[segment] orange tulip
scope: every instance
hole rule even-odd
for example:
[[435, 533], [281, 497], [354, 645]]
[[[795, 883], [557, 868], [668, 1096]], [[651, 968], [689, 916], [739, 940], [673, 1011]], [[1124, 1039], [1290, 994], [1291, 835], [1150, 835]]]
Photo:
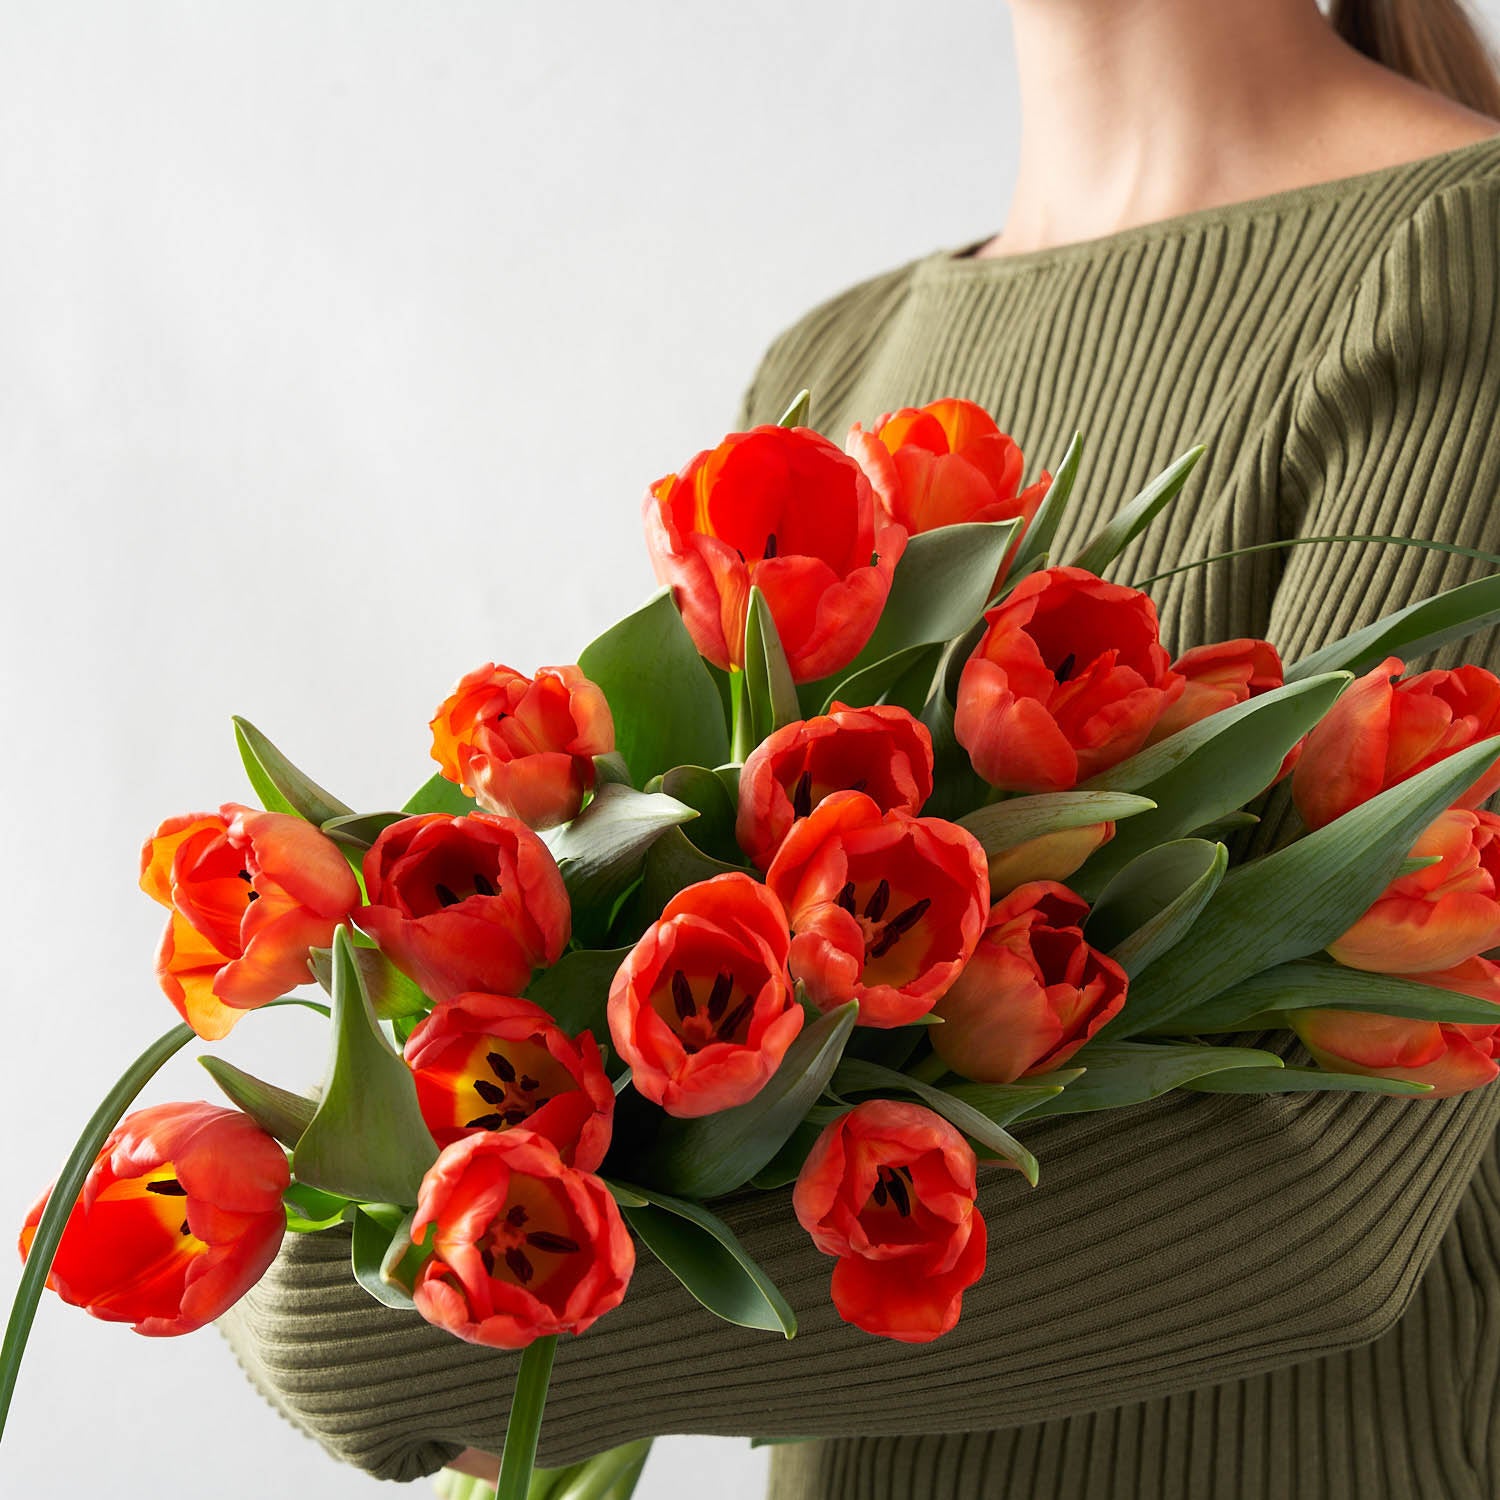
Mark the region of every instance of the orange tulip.
[[741, 668], [750, 587], [757, 586], [765, 597], [794, 677], [800, 682], [820, 678], [848, 664], [869, 639], [889, 593], [892, 574], [906, 544], [906, 531], [890, 523], [877, 524], [873, 491], [860, 465], [811, 429], [763, 426], [727, 437], [716, 449], [699, 453], [680, 471], [653, 484], [643, 508], [647, 542], [658, 580], [671, 586], [683, 620], [700, 653], [720, 669]]
[[255, 1008], [309, 981], [308, 949], [328, 946], [334, 929], [360, 901], [358, 883], [338, 846], [302, 818], [226, 804], [217, 812], [168, 818], [142, 848], [140, 888], [172, 912], [158, 950], [155, 970], [163, 992], [200, 1037], [214, 1041], [227, 1035], [245, 1010]]
[[[1050, 487], [1051, 475], [1044, 472], [1039, 480], [1023, 490], [1020, 486], [1025, 462], [1020, 449], [982, 407], [962, 399], [950, 398], [881, 416], [869, 432], [856, 423], [850, 430], [844, 447], [868, 473], [882, 514], [912, 535], [957, 523], [998, 521], [1020, 517], [1023, 523], [1010, 550], [1012, 554]], [[995, 583], [1004, 579], [1004, 565]]]
[[1088, 944], [1081, 930], [1089, 905], [1065, 887], [1051, 882], [1036, 882], [1019, 887], [992, 908], [983, 937], [965, 969], [934, 1010], [944, 1023], [931, 1031], [932, 1048], [951, 1070], [980, 1083], [1007, 1083], [1057, 1069], [1125, 1005], [1128, 981], [1120, 965]]
[[384, 829], [366, 855], [362, 864], [369, 904], [353, 913], [353, 921], [375, 939], [388, 958], [435, 1001], [472, 991], [513, 995], [525, 989], [536, 969], [556, 962], [569, 942], [572, 909], [555, 860], [537, 835], [517, 820], [480, 813], [460, 817], [434, 813], [407, 818]]
[[788, 965], [813, 1002], [823, 1011], [857, 998], [860, 1024], [886, 1028], [907, 1024], [928, 1013], [956, 979], [978, 941], [989, 907], [988, 865], [981, 845], [966, 830], [938, 818], [917, 818], [899, 810], [885, 812], [865, 793], [846, 791], [832, 794], [789, 831], [767, 873], [767, 883], [786, 908], [794, 935]]
[[1167, 709], [1149, 734], [1147, 744], [1154, 744], [1209, 716], [1283, 685], [1284, 676], [1279, 654], [1271, 643], [1253, 637], [1195, 647], [1185, 652], [1172, 663], [1172, 670], [1186, 679], [1185, 691]]
[[528, 1129], [473, 1133], [446, 1147], [423, 1179], [411, 1233], [416, 1242], [434, 1227], [433, 1255], [419, 1270], [412, 1294], [418, 1311], [430, 1322], [472, 1343], [511, 1349], [523, 1348], [541, 1336], [582, 1332], [623, 1300], [635, 1263], [633, 1242], [606, 1185], [597, 1177], [567, 1165], [550, 1140]]
[[1398, 877], [1352, 928], [1327, 948], [1330, 954], [1348, 967], [1398, 975], [1446, 970], [1500, 943], [1500, 816], [1451, 808], [1428, 826], [1411, 850], [1412, 858], [1437, 857], [1436, 863]]
[[1058, 567], [1028, 575], [986, 618], [988, 628], [961, 672], [953, 730], [981, 778], [1006, 791], [1066, 791], [1142, 749], [1157, 723], [1186, 690], [1186, 680], [1174, 671], [1160, 643], [1155, 605], [1140, 591], [1106, 582], [1080, 568]]
[[863, 790], [884, 810], [898, 809], [915, 814], [933, 791], [933, 755], [930, 732], [906, 710], [892, 705], [857, 709], [835, 702], [830, 713], [789, 724], [774, 732], [747, 757], [739, 778], [736, 834], [741, 847], [758, 867], [765, 870], [795, 819], [808, 816], [830, 793], [840, 790]]
[[631, 1066], [633, 1088], [674, 1116], [688, 1118], [716, 1112], [748, 1101], [767, 1083], [803, 1026], [804, 1012], [794, 999], [786, 965], [790, 938], [785, 913], [776, 897], [764, 886], [741, 873], [728, 873], [689, 887], [672, 898], [617, 971], [609, 994], [608, 1019], [617, 1053]]
[[430, 723], [433, 734], [432, 754], [446, 779], [459, 785], [487, 811], [516, 818], [535, 830], [552, 827], [575, 818], [595, 781], [594, 757], [615, 749], [613, 719], [603, 692], [575, 666], [543, 667], [531, 679], [508, 667], [487, 663], [463, 677]]
[[568, 1164], [593, 1172], [603, 1160], [610, 1142], [615, 1096], [593, 1036], [586, 1031], [571, 1040], [539, 1005], [514, 997], [468, 992], [443, 1001], [410, 1033], [403, 1054], [413, 1072], [419, 1107], [440, 1148], [476, 1130], [502, 1130], [523, 1126], [550, 1139]]
[[1301, 1010], [1290, 1013], [1288, 1021], [1320, 1066], [1330, 1071], [1383, 1077], [1433, 1085], [1433, 1093], [1423, 1097], [1440, 1098], [1478, 1088], [1492, 1081], [1500, 1072], [1495, 1056], [1500, 1049], [1500, 1025], [1453, 1025], [1346, 1010]]
[[[1307, 827], [1315, 829], [1458, 751], [1500, 733], [1500, 678], [1476, 665], [1425, 672], [1402, 680], [1403, 661], [1391, 656], [1371, 672], [1351, 683], [1305, 739], [1305, 749], [1292, 780], [1293, 799]], [[1474, 808], [1500, 788], [1499, 758], [1453, 805]]]
[[831, 1297], [842, 1319], [872, 1334], [910, 1343], [928, 1343], [950, 1330], [959, 1317], [963, 1292], [984, 1274], [987, 1228], [975, 1205], [977, 1184], [974, 1152], [956, 1128], [928, 1109], [898, 1100], [865, 1101], [824, 1129], [802, 1169], [792, 1196], [796, 1217], [822, 1253], [837, 1257], [831, 1284]]
[[[67, 1222], [46, 1283], [64, 1299], [103, 1320], [129, 1322], [144, 1336], [168, 1336], [191, 1332], [218, 1317], [259, 1280], [280, 1246], [287, 1222], [282, 1197], [290, 1181], [286, 1155], [276, 1141], [240, 1112], [203, 1103], [173, 1103], [146, 1108], [127, 1116], [102, 1146]], [[19, 1239], [23, 1260], [29, 1252], [51, 1189], [29, 1211]]]

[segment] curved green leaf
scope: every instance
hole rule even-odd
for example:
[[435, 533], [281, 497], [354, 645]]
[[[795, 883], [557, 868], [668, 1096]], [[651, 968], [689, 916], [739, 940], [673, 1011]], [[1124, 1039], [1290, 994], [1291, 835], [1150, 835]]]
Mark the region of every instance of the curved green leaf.
[[1278, 1069], [1264, 1068], [1235, 1069], [1194, 1079], [1183, 1086], [1195, 1092], [1221, 1093], [1368, 1092], [1414, 1097], [1430, 1095], [1433, 1091], [1431, 1085], [1364, 1075], [1329, 1072], [1314, 1068], [1287, 1068]]
[[797, 1331], [797, 1317], [779, 1290], [723, 1221], [699, 1204], [632, 1184], [622, 1184], [626, 1191], [646, 1201], [643, 1206], [622, 1206], [622, 1216], [648, 1247], [700, 1303], [721, 1318], [739, 1326], [783, 1333], [790, 1340]]
[[360, 850], [371, 848], [382, 831], [398, 822], [402, 821], [410, 814], [393, 812], [340, 815], [322, 825], [322, 831], [333, 840], [349, 848]]
[[[354, 960], [358, 968], [362, 983], [377, 1015], [385, 1021], [424, 1015], [431, 1009], [431, 1002], [415, 983], [392, 964], [378, 948], [364, 946], [356, 941], [353, 946]], [[309, 969], [323, 990], [331, 995], [333, 983], [333, 961], [331, 949], [313, 947], [309, 951]]]
[[608, 1038], [607, 1013], [608, 994], [615, 975], [630, 950], [623, 947], [609, 950], [576, 949], [565, 953], [558, 962], [535, 976], [525, 992], [525, 997], [543, 1008], [567, 1034], [574, 1037], [587, 1029], [599, 1040]]
[[1206, 450], [1200, 445], [1188, 451], [1152, 480], [1097, 533], [1072, 560], [1071, 565], [1100, 575], [1125, 548], [1181, 491], [1188, 477]]
[[791, 428], [807, 425], [810, 409], [810, 391], [804, 388], [794, 396], [778, 421], [777, 425], [784, 428]]
[[729, 739], [720, 692], [687, 632], [668, 589], [661, 590], [641, 608], [613, 626], [579, 655], [580, 670], [603, 690], [612, 710], [617, 749], [627, 764], [637, 786], [681, 763], [714, 766], [729, 759]]
[[1125, 1107], [1143, 1102], [1221, 1070], [1252, 1068], [1280, 1069], [1281, 1061], [1275, 1054], [1257, 1049], [1209, 1045], [1149, 1044], [1130, 1042], [1102, 1043], [1094, 1041], [1069, 1060], [1084, 1069], [1081, 1077], [1066, 1085], [1060, 1094], [1027, 1113], [1026, 1119]]
[[1084, 930], [1090, 944], [1107, 952], [1132, 977], [1186, 936], [1227, 872], [1229, 854], [1223, 844], [1185, 838], [1147, 850], [1124, 867], [1106, 887], [1090, 911]]
[[1024, 534], [1008, 573], [1006, 583], [1009, 587], [1036, 566], [1044, 565], [1052, 546], [1075, 484], [1082, 453], [1082, 434], [1075, 433], [1036, 514]]
[[331, 820], [352, 814], [353, 810], [333, 796], [298, 769], [253, 725], [239, 715], [233, 717], [237, 745], [248, 776], [267, 810], [295, 814], [319, 826]]
[[1078, 790], [1016, 797], [980, 808], [955, 820], [975, 837], [988, 855], [998, 854], [1050, 833], [1135, 817], [1151, 811], [1157, 805], [1148, 798], [1124, 792]]
[[388, 1260], [398, 1260], [411, 1247], [407, 1234], [412, 1216], [394, 1204], [362, 1204], [355, 1208], [352, 1218], [351, 1262], [355, 1280], [374, 1299], [389, 1307], [407, 1311], [415, 1309], [409, 1288], [384, 1275]]
[[265, 1082], [216, 1056], [206, 1055], [197, 1059], [234, 1105], [287, 1147], [295, 1147], [318, 1108], [315, 1101]]
[[739, 862], [742, 858], [736, 838], [737, 798], [725, 777], [710, 769], [698, 766], [680, 766], [666, 772], [658, 790], [693, 809], [700, 815], [690, 825], [689, 841], [704, 854], [728, 863]]
[[442, 813], [452, 816], [466, 816], [479, 810], [477, 802], [465, 794], [459, 786], [438, 773], [434, 773], [403, 806], [402, 812], [408, 816]]
[[648, 1181], [686, 1196], [704, 1200], [722, 1196], [740, 1186], [767, 1165], [809, 1113], [833, 1073], [857, 1019], [858, 1003], [851, 1001], [807, 1026], [788, 1050], [776, 1072], [758, 1094], [745, 1104], [692, 1120], [667, 1119], [637, 1168]]
[[733, 747], [733, 758], [742, 763], [749, 753], [775, 730], [802, 717], [797, 690], [768, 602], [758, 587], [751, 586], [747, 608], [744, 647], [743, 710], [737, 725], [738, 741]]

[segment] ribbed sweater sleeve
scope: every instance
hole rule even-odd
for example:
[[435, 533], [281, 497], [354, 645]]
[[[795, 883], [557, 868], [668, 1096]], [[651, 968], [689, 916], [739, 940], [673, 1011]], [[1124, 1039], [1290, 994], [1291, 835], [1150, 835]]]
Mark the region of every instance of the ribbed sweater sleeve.
[[[1127, 1111], [1017, 1125], [1042, 1162], [1042, 1185], [1029, 1191], [1015, 1174], [986, 1170], [979, 1200], [989, 1228], [989, 1267], [952, 1334], [923, 1347], [877, 1341], [840, 1322], [827, 1296], [830, 1267], [796, 1224], [786, 1192], [737, 1198], [723, 1215], [797, 1309], [802, 1329], [793, 1342], [724, 1325], [705, 1312], [645, 1252], [626, 1303], [582, 1338], [562, 1340], [539, 1458], [556, 1464], [644, 1434], [921, 1434], [1004, 1427], [1140, 1401], [1253, 1374], [1360, 1344], [1389, 1330], [1409, 1301], [1500, 1118], [1500, 1087], [1434, 1103], [1413, 1104], [1369, 1095], [1173, 1096]], [[1272, 415], [1283, 523], [1289, 534], [1400, 531], [1500, 551], [1500, 366], [1496, 322], [1496, 191], [1488, 183], [1431, 197], [1369, 264], [1324, 344], [1287, 389]], [[341, 1457], [390, 1479], [431, 1471], [463, 1445], [498, 1450], [514, 1358], [471, 1347], [372, 1302], [349, 1277], [347, 1240], [330, 1234], [297, 1238], [223, 1326], [249, 1372], [277, 1406]], [[1271, 606], [1271, 635], [1290, 657], [1422, 593], [1488, 570], [1463, 559], [1374, 546], [1304, 547], [1290, 552]], [[1493, 639], [1463, 653], [1500, 668]]]

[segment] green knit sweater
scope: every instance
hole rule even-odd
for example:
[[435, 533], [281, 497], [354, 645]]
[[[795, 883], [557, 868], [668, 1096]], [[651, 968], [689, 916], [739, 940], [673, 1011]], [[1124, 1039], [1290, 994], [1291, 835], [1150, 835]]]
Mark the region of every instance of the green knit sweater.
[[[1169, 1097], [1129, 1111], [1042, 1120], [1023, 1133], [1044, 1164], [1036, 1191], [1008, 1172], [982, 1179], [990, 1264], [953, 1333], [925, 1347], [880, 1342], [839, 1321], [828, 1297], [830, 1265], [795, 1223], [786, 1192], [734, 1201], [725, 1216], [798, 1310], [802, 1332], [791, 1342], [718, 1323], [644, 1253], [627, 1301], [582, 1338], [562, 1340], [539, 1458], [550, 1465], [649, 1433], [801, 1435], [829, 1440], [775, 1451], [775, 1500], [910, 1500], [938, 1496], [1110, 1500], [1369, 1500], [1500, 1495], [1500, 1165], [1493, 1150], [1500, 1086], [1428, 1105], [1356, 1093]], [[778, 339], [755, 377], [743, 419], [772, 421], [800, 386], [814, 391], [813, 422], [834, 437], [895, 407], [955, 394], [981, 402], [1022, 445], [1032, 470], [1058, 461], [1074, 428], [1085, 434], [1085, 459], [1058, 555], [1193, 442], [1210, 446], [1183, 499], [1121, 558], [1113, 575], [1126, 582], [1208, 554], [1283, 536], [1396, 532], [1500, 551], [1500, 139], [1393, 169], [1187, 216], [1058, 250], [990, 261], [941, 252], [846, 291]], [[346, 1240], [298, 1236], [224, 1326], [246, 1368], [278, 1407], [341, 1457], [392, 1479], [430, 1472], [466, 1444], [498, 1451], [513, 1357], [468, 1346], [374, 1302], [351, 1281]], [[1265, 553], [1191, 572], [1153, 587], [1169, 646], [1264, 634], [1290, 659], [1380, 613], [1486, 570], [1445, 554], [1356, 543]], [[1472, 641], [1462, 654], [1500, 669], [1500, 642]]]

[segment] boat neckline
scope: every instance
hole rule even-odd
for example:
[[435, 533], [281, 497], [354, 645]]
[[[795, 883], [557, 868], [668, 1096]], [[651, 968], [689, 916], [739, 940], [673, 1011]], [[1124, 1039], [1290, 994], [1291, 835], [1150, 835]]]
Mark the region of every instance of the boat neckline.
[[973, 253], [996, 237], [995, 232], [960, 246], [940, 248], [915, 263], [918, 273], [987, 277], [1096, 257], [1136, 244], [1172, 237], [1223, 223], [1266, 216], [1326, 199], [1353, 195], [1379, 183], [1409, 173], [1493, 151], [1500, 153], [1500, 132], [1477, 141], [1426, 156], [1361, 173], [1285, 189], [1258, 197], [1207, 207], [1129, 227], [1109, 234], [1011, 255], [978, 257]]

